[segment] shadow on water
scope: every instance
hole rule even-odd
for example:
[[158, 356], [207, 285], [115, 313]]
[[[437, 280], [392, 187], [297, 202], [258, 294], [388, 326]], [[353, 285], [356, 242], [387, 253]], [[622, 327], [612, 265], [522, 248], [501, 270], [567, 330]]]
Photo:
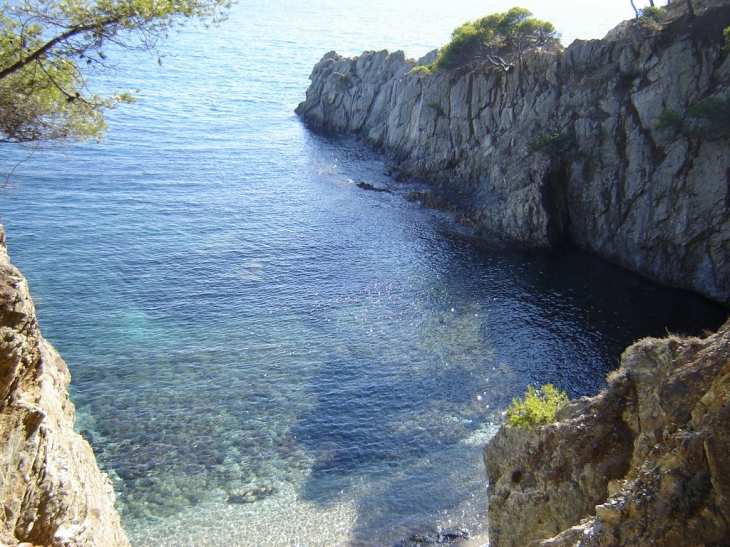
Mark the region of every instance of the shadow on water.
[[[691, 293], [654, 284], [637, 275], [575, 249], [552, 255], [519, 251], [459, 234], [447, 222], [440, 235], [437, 281], [422, 302], [427, 325], [382, 344], [402, 344], [402, 360], [387, 362], [388, 350], [378, 357], [351, 347], [331, 356], [309, 380], [316, 404], [299, 415], [290, 433], [315, 460], [311, 474], [298, 491], [301, 498], [327, 505], [334, 503], [348, 490], [354, 490], [359, 514], [353, 537], [367, 545], [374, 536], [390, 542], [402, 536], [423, 531], [426, 521], [415, 522], [413, 515], [431, 515], [432, 523], [443, 513], [453, 515], [461, 504], [477, 505], [485, 499], [481, 443], [468, 441], [491, 420], [499, 422], [499, 413], [530, 384], [554, 383], [573, 397], [593, 395], [603, 387], [606, 374], [618, 365], [621, 352], [636, 339], [673, 333], [696, 334], [719, 327], [727, 318], [728, 310]], [[477, 519], [466, 525], [479, 527]], [[359, 489], [360, 479], [369, 487]]]
[[480, 443], [465, 448], [464, 442], [484, 425], [485, 416], [473, 409], [469, 401], [477, 387], [464, 367], [455, 367], [397, 378], [381, 371], [390, 367], [381, 363], [364, 361], [355, 357], [349, 360], [334, 359], [322, 366], [320, 373], [311, 378], [312, 388], [318, 391], [318, 403], [299, 417], [291, 432], [303, 448], [315, 456], [311, 473], [299, 490], [299, 498], [326, 506], [338, 504], [343, 498], [354, 499], [358, 509], [358, 516], [352, 535], [353, 545], [386, 545], [409, 533], [420, 531], [439, 516], [439, 511], [474, 501], [475, 491], [486, 485], [479, 463]]
[[[605, 375], [617, 367], [623, 350], [637, 340], [648, 336], [662, 337], [668, 334], [697, 335], [716, 330], [727, 320], [730, 310], [691, 292], [660, 285], [634, 273], [579, 250], [569, 249], [551, 255], [512, 249], [451, 232], [448, 237], [457, 251], [451, 255], [461, 263], [453, 270], [463, 270], [478, 279], [488, 279], [472, 288], [475, 298], [481, 296], [488, 310], [483, 329], [484, 342], [493, 347], [496, 355], [510, 366], [523, 383], [553, 383], [568, 391], [571, 397], [595, 394], [602, 387]], [[495, 288], [494, 280], [501, 284]]]
[[[462, 439], [480, 426], [483, 415], [471, 404], [482, 383], [469, 370], [486, 365], [489, 355], [476, 364], [478, 348], [467, 347], [461, 363], [441, 362], [434, 354], [440, 350], [447, 359], [455, 356], [453, 348], [445, 345], [434, 349], [424, 345], [414, 348], [405, 346], [413, 343], [415, 338], [402, 338], [404, 346], [402, 353], [390, 339], [384, 342], [389, 348], [345, 347], [334, 354], [310, 377], [308, 390], [317, 402], [300, 415], [291, 430], [290, 435], [315, 456], [311, 476], [316, 483], [304, 488], [302, 495], [309, 500], [327, 498], [326, 486], [330, 477], [342, 477], [381, 466], [398, 466], [402, 461], [422, 457], [438, 446], [448, 446]], [[460, 416], [446, 429], [443, 422], [452, 416]], [[378, 346], [379, 340], [373, 340], [365, 345]], [[340, 482], [335, 479], [333, 489], [338, 490]], [[409, 355], [416, 356], [416, 362], [409, 361]]]

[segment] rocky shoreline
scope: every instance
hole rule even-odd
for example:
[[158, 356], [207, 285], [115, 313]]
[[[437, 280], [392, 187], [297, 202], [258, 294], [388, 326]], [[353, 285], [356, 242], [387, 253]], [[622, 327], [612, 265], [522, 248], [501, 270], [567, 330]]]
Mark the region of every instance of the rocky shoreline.
[[[716, 106], [730, 101], [730, 56], [724, 47], [723, 29], [730, 27], [730, 6], [722, 0], [694, 1], [695, 17], [687, 15], [684, 0], [674, 0], [659, 21], [630, 21], [618, 26], [604, 40], [576, 41], [566, 49], [556, 45], [527, 53], [522, 75], [475, 63], [446, 73], [412, 69], [433, 62], [435, 53], [415, 62], [401, 52], [368, 52], [351, 59], [330, 51], [314, 68], [306, 99], [296, 111], [309, 128], [352, 134], [386, 155], [394, 176], [431, 182], [433, 192], [421, 198], [458, 214], [483, 234], [540, 250], [571, 244], [660, 282], [689, 289], [726, 305], [730, 304], [730, 128], [700, 136], [682, 127], [693, 106], [709, 98]], [[571, 402], [552, 425], [526, 430], [503, 426], [485, 448], [484, 458], [489, 478], [489, 531], [491, 546], [564, 546], [725, 545], [730, 543], [730, 438], [727, 427], [730, 405], [730, 322], [706, 338], [643, 339], [623, 352], [620, 368], [609, 376], [607, 388], [595, 397]], [[678, 113], [674, 135], [666, 132], [667, 113]]]
[[730, 537], [730, 437], [730, 321], [715, 334], [704, 338], [644, 339], [624, 351], [619, 369], [609, 375], [607, 388], [597, 396], [573, 401], [558, 414], [556, 423], [528, 430], [503, 426], [485, 448], [484, 458], [490, 480], [489, 497], [490, 544], [494, 547], [516, 546], [568, 547], [728, 545]]
[[576, 41], [565, 49], [556, 44], [526, 52], [523, 75], [477, 64], [446, 72], [412, 71], [433, 60], [433, 53], [418, 62], [406, 58], [403, 52], [367, 52], [353, 59], [330, 52], [314, 67], [306, 99], [295, 111], [311, 128], [353, 134], [388, 157], [393, 175], [429, 181], [437, 198], [449, 201], [481, 233], [531, 248], [550, 249], [569, 243], [660, 282], [697, 292], [721, 303], [730, 304], [730, 205], [726, 159], [730, 154], [728, 134], [709, 138], [669, 134], [657, 126], [666, 110], [682, 113], [707, 97], [722, 100], [730, 93], [730, 56], [723, 51], [723, 29], [730, 25], [730, 6], [719, 0], [697, 2], [694, 19], [684, 14], [682, 0], [673, 1], [660, 23], [625, 22], [602, 40]]

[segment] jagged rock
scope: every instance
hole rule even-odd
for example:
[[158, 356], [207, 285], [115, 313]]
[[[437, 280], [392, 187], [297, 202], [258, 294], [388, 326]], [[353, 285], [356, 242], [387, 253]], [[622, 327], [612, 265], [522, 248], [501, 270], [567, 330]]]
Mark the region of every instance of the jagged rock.
[[114, 508], [114, 493], [110, 479], [99, 471], [90, 445], [73, 431], [75, 411], [66, 391], [70, 380], [68, 368], [53, 346], [41, 336], [26, 280], [10, 262], [7, 254], [4, 231], [0, 225], [0, 545], [38, 545], [58, 547], [128, 547], [129, 543], [121, 527], [119, 517]]
[[715, 334], [705, 339], [689, 338], [644, 339], [623, 352], [620, 369], [609, 375], [607, 389], [597, 396], [573, 402], [558, 414], [556, 423], [529, 431], [503, 427], [485, 449], [484, 456], [490, 479], [489, 506], [490, 543], [494, 546], [568, 547], [724, 545], [730, 544], [730, 431], [727, 426], [730, 415], [730, 321]]
[[381, 192], [390, 193], [389, 189], [385, 187], [381, 187], [368, 183], [364, 181], [360, 181], [356, 183], [356, 186], [362, 189], [377, 192]]
[[[388, 156], [393, 174], [431, 181], [440, 195], [464, 210], [480, 232], [531, 247], [551, 248], [568, 242], [659, 281], [695, 291], [719, 301], [730, 304], [730, 216], [727, 159], [730, 154], [730, 139], [671, 138], [656, 128], [660, 115], [668, 108], [683, 112], [699, 99], [726, 96], [730, 90], [730, 57], [722, 51], [724, 27], [730, 26], [730, 6], [719, 0], [696, 2], [696, 18], [685, 17], [684, 0], [674, 0], [660, 26], [627, 21], [602, 40], [576, 41], [564, 50], [558, 47], [528, 51], [522, 68], [510, 73], [484, 65], [471, 65], [457, 71], [428, 73], [411, 69], [418, 64], [400, 52], [366, 52], [352, 60], [330, 51], [314, 68], [306, 99], [295, 111], [312, 127], [354, 133]], [[549, 147], [551, 135], [571, 144], [567, 148]]]

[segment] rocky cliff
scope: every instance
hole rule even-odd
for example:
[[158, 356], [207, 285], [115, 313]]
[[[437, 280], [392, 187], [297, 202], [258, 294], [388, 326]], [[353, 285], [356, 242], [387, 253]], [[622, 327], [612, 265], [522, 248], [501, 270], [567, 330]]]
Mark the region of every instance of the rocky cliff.
[[[450, 72], [412, 71], [416, 63], [401, 53], [367, 52], [356, 58], [345, 58], [331, 51], [314, 68], [306, 98], [296, 111], [310, 127], [355, 134], [390, 157], [394, 174], [429, 180], [437, 193], [461, 210], [480, 232], [531, 247], [549, 249], [567, 242], [661, 282], [693, 290], [726, 304], [730, 303], [730, 192], [728, 188], [730, 148], [728, 132], [706, 136], [657, 129], [661, 115], [670, 110], [682, 117], [696, 102], [709, 98], [726, 99], [730, 90], [730, 57], [723, 50], [723, 29], [730, 25], [730, 8], [723, 0], [696, 2], [696, 18], [685, 15], [684, 0], [676, 0], [659, 23], [648, 21], [623, 23], [602, 40], [576, 41], [565, 50], [559, 45], [527, 52], [523, 65], [510, 72], [479, 61]], [[433, 54], [417, 63], [431, 62]]]
[[706, 339], [645, 339], [628, 348], [622, 356], [620, 368], [608, 377], [608, 387], [596, 397], [576, 400], [558, 414], [556, 423], [531, 430], [503, 427], [485, 448], [484, 457], [489, 476], [490, 540], [493, 547], [530, 545], [534, 547], [681, 546], [717, 546], [730, 544], [730, 419], [730, 322]]
[[114, 494], [110, 479], [100, 472], [90, 445], [73, 431], [75, 414], [66, 390], [70, 380], [68, 368], [56, 350], [41, 335], [26, 280], [10, 262], [5, 244], [5, 234], [0, 225], [0, 545], [4, 546], [103, 547], [128, 547], [129, 543], [120, 525], [119, 517], [114, 508]]

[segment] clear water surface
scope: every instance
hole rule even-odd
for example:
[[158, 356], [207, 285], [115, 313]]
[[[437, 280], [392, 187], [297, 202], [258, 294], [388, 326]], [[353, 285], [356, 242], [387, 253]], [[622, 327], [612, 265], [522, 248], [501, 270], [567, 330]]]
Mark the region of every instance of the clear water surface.
[[[578, 252], [547, 257], [474, 240], [442, 213], [422, 210], [402, 197], [415, 187], [385, 177], [382, 160], [348, 139], [312, 135], [292, 113], [302, 98], [312, 66], [330, 49], [353, 55], [365, 49], [401, 48], [414, 58], [447, 41], [451, 30], [463, 21], [512, 7], [509, 2], [393, 2], [241, 0], [226, 23], [214, 30], [190, 28], [172, 37], [161, 68], [154, 57], [127, 55], [105, 86], [121, 90], [140, 88], [139, 103], [111, 113], [107, 141], [36, 151], [17, 171], [14, 188], [3, 190], [1, 210], [12, 257], [29, 279], [43, 331], [70, 364], [79, 430], [91, 441], [101, 466], [113, 477], [124, 525], [135, 546], [284, 546], [391, 545], [401, 537], [437, 529], [469, 529], [475, 545], [486, 542], [486, 481], [480, 450], [502, 418], [504, 408], [531, 383], [553, 382], [574, 396], [597, 393], [625, 346], [642, 336], [717, 327], [727, 312], [691, 294], [664, 288]], [[522, 3], [563, 31], [564, 40], [600, 36], [632, 11], [611, 1], [583, 5], [564, 1]], [[354, 185], [361, 180], [392, 188], [393, 194], [365, 192]], [[5, 149], [5, 162], [24, 157], [22, 151]]]

